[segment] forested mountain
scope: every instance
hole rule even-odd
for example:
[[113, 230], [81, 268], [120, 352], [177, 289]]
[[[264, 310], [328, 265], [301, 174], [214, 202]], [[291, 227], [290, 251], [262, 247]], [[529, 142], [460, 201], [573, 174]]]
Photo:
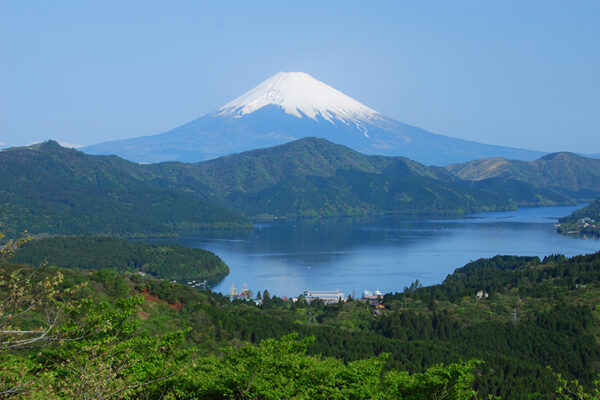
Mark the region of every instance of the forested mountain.
[[34, 146], [4, 149], [0, 153], [0, 223], [5, 231], [18, 234], [26, 230], [33, 233], [68, 234], [104, 234], [126, 236], [138, 234], [151, 235], [173, 234], [178, 230], [187, 230], [226, 227], [247, 227], [252, 225], [247, 219], [232, 211], [215, 205], [195, 194], [170, 187], [159, 179], [145, 174], [143, 166], [123, 160], [114, 156], [90, 156], [75, 150], [63, 148], [55, 142], [49, 141]]
[[[0, 223], [13, 234], [27, 230], [33, 233], [66, 234], [101, 234], [122, 236], [175, 234], [180, 231], [197, 229], [250, 227], [251, 223], [245, 218], [270, 217], [345, 216], [387, 214], [412, 215], [458, 215], [472, 212], [513, 209], [522, 206], [569, 204], [596, 191], [594, 169], [585, 167], [589, 160], [579, 157], [572, 170], [587, 175], [568, 181], [546, 177], [554, 186], [539, 185], [535, 176], [530, 181], [501, 177], [466, 182], [442, 168], [425, 166], [402, 157], [368, 156], [322, 139], [307, 138], [271, 148], [251, 151], [201, 163], [187, 164], [174, 162], [146, 165], [132, 163], [113, 156], [92, 156], [48, 142], [28, 147], [5, 149], [0, 152]], [[560, 167], [553, 165], [544, 176], [559, 176]], [[543, 162], [550, 165], [552, 160], [565, 157], [556, 156]]]
[[282, 145], [263, 149], [259, 149], [193, 164], [169, 163], [151, 164], [148, 169], [158, 175], [192, 187], [197, 182], [207, 186], [216, 196], [225, 197], [235, 192], [257, 192], [291, 178], [303, 178], [309, 176], [327, 178], [336, 176], [340, 171], [357, 171], [378, 174], [388, 171], [414, 176], [438, 177], [453, 179], [452, 175], [447, 173], [443, 169], [431, 168], [402, 157], [367, 156], [342, 145], [336, 145], [324, 139], [308, 138]]
[[458, 214], [483, 210], [507, 208], [511, 205], [503, 199], [469, 187], [442, 169], [426, 166], [401, 157], [366, 156], [341, 145], [336, 145], [323, 139], [307, 138], [283, 145], [234, 155], [196, 164], [164, 163], [149, 166], [149, 170], [161, 177], [195, 190], [201, 190], [206, 186], [215, 198], [226, 200], [233, 208], [252, 216], [306, 216], [380, 214], [386, 213], [401, 214]]
[[451, 182], [461, 182], [462, 178], [456, 178], [453, 172], [439, 167], [429, 167], [403, 157], [370, 156], [355, 151], [345, 146], [332, 143], [324, 139], [310, 137], [274, 147], [249, 151], [199, 163], [187, 164], [169, 162], [149, 165], [149, 171], [165, 179], [192, 187], [198, 185], [204, 189], [203, 185], [210, 189], [215, 196], [225, 197], [237, 191], [246, 193], [259, 191], [291, 178], [303, 178], [309, 176], [316, 176], [326, 178], [334, 177], [342, 171], [356, 171], [375, 174], [394, 175], [404, 175], [416, 177], [426, 177]]
[[182, 280], [187, 279], [200, 280], [198, 279], [216, 280], [221, 279], [229, 273], [229, 268], [218, 256], [206, 250], [196, 248], [192, 249], [172, 244], [151, 244], [143, 242], [132, 242], [122, 239], [102, 237], [72, 236], [70, 237], [55, 237], [38, 239], [30, 241], [23, 246], [17, 254], [13, 261], [36, 266], [44, 262], [56, 266], [75, 269], [99, 270], [109, 268], [121, 272], [125, 271], [146, 273], [158, 278]]
[[600, 197], [583, 208], [576, 210], [569, 216], [559, 219], [560, 224], [557, 230], [561, 233], [578, 234], [597, 236], [600, 236]]
[[[63, 327], [51, 335], [79, 335], [79, 325], [88, 330], [90, 341], [53, 341], [46, 349], [41, 342], [29, 349], [0, 353], [1, 385], [16, 382], [33, 390], [75, 391], [68, 383], [74, 373], [86, 377], [85, 384], [101, 386], [114, 361], [142, 363], [143, 369], [121, 369], [118, 379], [109, 381], [112, 386], [127, 385], [140, 389], [138, 398], [160, 398], [168, 393], [171, 398], [238, 398], [243, 395], [265, 399], [289, 389], [289, 398], [301, 398], [302, 389], [313, 398], [329, 398], [336, 392], [339, 398], [404, 398], [427, 399], [442, 395], [467, 400], [477, 391], [477, 399], [492, 396], [510, 399], [553, 398], [560, 381], [546, 366], [570, 380], [577, 379], [589, 392], [600, 365], [600, 319], [596, 304], [600, 294], [600, 253], [567, 259], [558, 255], [545, 258], [502, 256], [475, 261], [457, 270], [441, 284], [422, 288], [417, 282], [403, 292], [384, 295], [382, 310], [354, 300], [327, 306], [315, 300], [309, 305], [301, 298], [296, 302], [274, 298], [264, 291], [261, 306], [209, 292], [134, 274], [110, 271], [81, 271], [49, 268], [35, 271], [27, 267], [0, 263], [0, 275], [7, 281], [30, 275], [31, 285], [59, 278], [51, 294], [72, 290], [66, 298], [75, 301]], [[458, 364], [436, 372], [435, 365], [441, 362], [445, 364], [479, 358], [483, 363]], [[288, 337], [276, 342], [269, 340], [292, 333], [314, 340], [300, 343]], [[183, 339], [191, 359], [177, 351], [176, 342]], [[145, 297], [145, 302], [121, 299], [135, 294]], [[416, 379], [398, 381], [390, 386], [391, 376]], [[478, 300], [477, 291], [487, 292], [488, 296]], [[131, 382], [153, 382], [139, 388]], [[224, 351], [217, 350], [226, 343], [234, 346]], [[0, 295], [5, 296], [8, 286], [1, 286]], [[136, 325], [121, 325], [135, 318]], [[34, 327], [36, 319], [29, 319], [28, 326]], [[309, 358], [300, 358], [306, 348]], [[387, 353], [387, 358], [371, 359]], [[409, 371], [399, 376], [397, 369]], [[95, 308], [94, 302], [106, 301]], [[563, 398], [573, 398], [566, 391]], [[425, 375], [408, 375], [426, 371]]]
[[448, 165], [446, 169], [462, 179], [474, 181], [484, 181], [498, 178], [523, 182], [534, 186], [553, 190], [572, 197], [589, 199], [597, 197], [600, 192], [600, 160], [596, 159], [583, 157], [572, 153], [561, 152], [547, 155], [535, 161], [525, 161], [509, 160], [502, 158], [491, 158], [478, 160], [465, 163]]
[[548, 188], [536, 186], [530, 183], [513, 179], [499, 178], [491, 178], [478, 181], [469, 181], [471, 187], [488, 192], [505, 199], [516, 207], [574, 205], [578, 202], [587, 200], [589, 193], [576, 193], [560, 188]]
[[502, 179], [482, 182], [465, 182], [442, 168], [426, 166], [402, 157], [367, 156], [341, 145], [337, 145], [323, 139], [307, 138], [283, 145], [233, 155], [195, 164], [163, 163], [150, 165], [149, 170], [162, 178], [214, 196], [250, 216], [298, 216], [388, 214], [423, 214], [428, 215], [457, 214], [487, 210], [499, 210], [521, 206], [551, 205], [573, 203], [573, 197], [554, 190], [537, 187], [530, 184]]

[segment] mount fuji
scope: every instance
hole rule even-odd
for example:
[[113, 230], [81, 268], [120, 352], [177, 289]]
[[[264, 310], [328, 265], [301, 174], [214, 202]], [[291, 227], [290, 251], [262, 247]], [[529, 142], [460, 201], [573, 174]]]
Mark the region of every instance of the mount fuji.
[[432, 133], [387, 117], [303, 72], [279, 72], [249, 91], [219, 108], [215, 111], [174, 129], [160, 134], [129, 139], [111, 141], [85, 147], [81, 150], [91, 154], [115, 154], [132, 161], [143, 162], [181, 161], [186, 162], [202, 161], [258, 148], [269, 147], [306, 137], [320, 137], [335, 143], [342, 144], [363, 153], [405, 157], [430, 165], [443, 165], [491, 157], [502, 157], [510, 159], [535, 160], [545, 153], [508, 147], [488, 145]]

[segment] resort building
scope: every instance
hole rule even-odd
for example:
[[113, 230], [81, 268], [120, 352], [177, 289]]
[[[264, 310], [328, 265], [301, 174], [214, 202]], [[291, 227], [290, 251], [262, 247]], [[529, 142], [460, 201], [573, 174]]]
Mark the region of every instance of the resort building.
[[338, 303], [341, 299], [341, 301], [345, 301], [344, 293], [338, 290], [334, 291], [314, 291], [308, 290], [304, 292], [305, 300], [309, 303], [314, 300], [320, 300], [327, 304]]

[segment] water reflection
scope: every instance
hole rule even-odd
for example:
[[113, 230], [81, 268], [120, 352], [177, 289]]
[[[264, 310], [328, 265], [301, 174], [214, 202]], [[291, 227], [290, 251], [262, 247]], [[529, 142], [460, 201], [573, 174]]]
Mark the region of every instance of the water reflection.
[[555, 253], [562, 253], [569, 256], [600, 250], [600, 241], [577, 239], [556, 234], [554, 224], [558, 217], [567, 215], [578, 207], [529, 208], [510, 212], [476, 214], [462, 219], [425, 219], [390, 217], [350, 218], [279, 221], [259, 225], [251, 232], [182, 237], [176, 241], [186, 246], [207, 248], [220, 256], [231, 268], [231, 274], [213, 289], [227, 293], [233, 281], [240, 288], [245, 281], [252, 291], [268, 289], [272, 294], [291, 296], [306, 290], [339, 289], [348, 294], [365, 290], [399, 291], [416, 279], [426, 284], [439, 283], [456, 268], [478, 258], [502, 254], [535, 255], [542, 256]]

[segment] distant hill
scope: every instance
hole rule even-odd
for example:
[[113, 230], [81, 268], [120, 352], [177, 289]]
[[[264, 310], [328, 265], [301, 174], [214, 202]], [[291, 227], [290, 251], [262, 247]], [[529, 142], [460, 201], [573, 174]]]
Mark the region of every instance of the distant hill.
[[371, 214], [438, 215], [459, 214], [484, 210], [512, 208], [510, 204], [502, 198], [469, 186], [442, 169], [423, 165], [401, 157], [367, 156], [341, 145], [336, 145], [323, 139], [308, 138], [271, 148], [251, 151], [196, 164], [164, 163], [150, 165], [147, 169], [154, 174], [195, 191], [201, 191], [250, 216], [338, 216]]
[[[574, 205], [578, 202], [583, 200], [579, 194], [560, 188], [548, 188], [535, 186], [530, 183], [513, 179], [497, 178], [491, 178], [479, 181], [469, 181], [471, 187], [488, 192], [505, 199], [517, 207], [547, 206]], [[582, 196], [587, 199], [587, 192]]]
[[202, 161], [260, 148], [270, 147], [311, 136], [323, 138], [335, 143], [342, 144], [362, 153], [406, 157], [428, 165], [441, 165], [497, 156], [515, 159], [532, 160], [542, 156], [542, 152], [478, 143], [437, 134], [389, 118], [322, 82], [303, 72], [280, 72], [213, 112], [164, 133], [91, 145], [82, 149], [89, 154], [115, 154], [126, 159], [139, 162], [155, 162], [172, 161], [193, 162]]
[[172, 188], [160, 180], [145, 173], [143, 166], [112, 156], [90, 156], [76, 150], [63, 148], [55, 142], [49, 141], [34, 146], [11, 148], [0, 151], [0, 227], [9, 233], [18, 234], [27, 229], [31, 233], [68, 234], [104, 234], [124, 236], [172, 234], [178, 230], [252, 226], [248, 220], [236, 213], [213, 204], [195, 194]]
[[462, 179], [474, 181], [484, 181], [488, 179], [499, 179], [514, 180], [530, 184], [535, 187], [550, 189], [575, 198], [584, 198], [591, 199], [597, 197], [600, 192], [600, 160], [581, 156], [571, 153], [562, 152], [549, 154], [537, 160], [527, 162], [495, 158], [483, 159], [460, 164], [454, 164], [444, 167], [450, 172]]
[[[402, 157], [369, 156], [323, 139], [306, 138], [278, 146], [236, 154], [209, 161], [191, 164], [172, 162], [146, 165], [129, 162], [114, 156], [92, 156], [48, 142], [28, 147], [6, 149], [0, 152], [0, 222], [4, 230], [16, 234], [26, 229], [33, 233], [111, 235], [115, 236], [162, 235], [197, 229], [250, 227], [249, 218], [378, 215], [455, 215], [484, 211], [513, 209], [519, 206], [569, 204], [580, 198], [582, 193], [593, 192], [593, 185], [586, 191], [579, 187], [539, 186], [529, 181], [498, 177], [474, 181], [466, 181], [454, 175], [452, 169], [429, 167]], [[528, 163], [521, 164], [517, 166], [528, 172]]]
[[162, 178], [205, 194], [251, 216], [303, 216], [381, 214], [416, 214], [439, 215], [505, 209], [528, 205], [551, 205], [573, 203], [573, 197], [524, 183], [503, 181], [479, 183], [465, 182], [443, 168], [426, 166], [402, 157], [367, 156], [342, 145], [337, 145], [323, 139], [306, 138], [278, 146], [236, 154], [195, 164], [161, 163], [148, 166], [148, 170]]
[[316, 176], [325, 178], [332, 177], [342, 171], [356, 171], [379, 174], [386, 172], [392, 172], [416, 176], [426, 176], [432, 178], [440, 177], [451, 180], [456, 180], [452, 175], [441, 169], [427, 167], [414, 161], [401, 157], [368, 156], [341, 145], [334, 144], [324, 139], [310, 137], [278, 146], [255, 150], [194, 164], [164, 163], [149, 165], [148, 169], [157, 175], [167, 179], [173, 179], [182, 184], [194, 186], [198, 184], [205, 185], [217, 196], [225, 197], [236, 191], [245, 192], [256, 192], [288, 179], [301, 177]]

